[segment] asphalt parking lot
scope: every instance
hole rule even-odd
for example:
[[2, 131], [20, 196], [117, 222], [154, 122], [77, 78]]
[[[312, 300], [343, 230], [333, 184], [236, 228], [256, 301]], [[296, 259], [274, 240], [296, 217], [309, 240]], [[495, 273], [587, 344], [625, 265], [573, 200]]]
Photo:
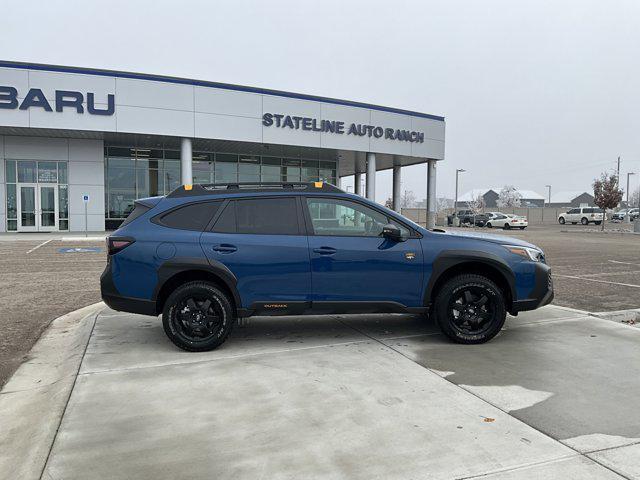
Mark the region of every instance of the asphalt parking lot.
[[[0, 327], [2, 331], [0, 338], [0, 385], [4, 384], [13, 372], [28, 356], [28, 352], [50, 322], [61, 315], [101, 300], [98, 281], [105, 264], [104, 240], [85, 240], [80, 236], [70, 241], [56, 240], [54, 236], [33, 235], [25, 234], [18, 241], [15, 235], [0, 236]], [[100, 251], [61, 253], [61, 249], [99, 248]]]

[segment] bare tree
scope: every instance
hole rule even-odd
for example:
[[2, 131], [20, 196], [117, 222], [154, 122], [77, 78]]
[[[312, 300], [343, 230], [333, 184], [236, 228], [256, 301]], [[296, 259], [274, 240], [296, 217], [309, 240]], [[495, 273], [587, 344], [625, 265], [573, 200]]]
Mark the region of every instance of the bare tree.
[[467, 207], [472, 213], [473, 218], [472, 221], [472, 226], [475, 227], [476, 216], [484, 211], [485, 205], [485, 201], [483, 195], [479, 194], [473, 198], [469, 201], [465, 203], [467, 203]]
[[611, 209], [617, 207], [621, 200], [624, 192], [619, 187], [617, 174], [603, 172], [599, 179], [595, 179], [593, 184], [594, 192], [594, 204], [602, 209], [604, 213], [602, 224], [602, 230], [604, 230], [606, 213], [607, 209]]
[[415, 207], [416, 203], [416, 198], [414, 193], [410, 190], [404, 190], [401, 200], [401, 207], [404, 208], [410, 208]]
[[521, 201], [521, 195], [513, 185], [505, 185], [499, 193], [499, 197], [497, 200], [497, 205], [500, 209], [520, 207]]

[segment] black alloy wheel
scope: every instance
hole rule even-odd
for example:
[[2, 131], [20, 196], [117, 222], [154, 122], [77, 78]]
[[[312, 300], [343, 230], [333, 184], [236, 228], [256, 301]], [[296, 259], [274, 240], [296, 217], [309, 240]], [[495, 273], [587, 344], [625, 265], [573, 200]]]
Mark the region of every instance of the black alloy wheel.
[[211, 283], [197, 281], [187, 283], [177, 288], [166, 301], [163, 313], [163, 324], [165, 332], [171, 341], [180, 348], [190, 351], [206, 351], [214, 349], [224, 342], [232, 330], [235, 320], [231, 303], [228, 296]]
[[446, 282], [438, 292], [433, 307], [433, 312], [442, 331], [452, 340], [458, 343], [469, 344], [477, 344], [486, 342], [499, 333], [506, 319], [506, 311], [504, 295], [498, 286], [488, 278], [477, 274], [464, 274], [453, 278]]

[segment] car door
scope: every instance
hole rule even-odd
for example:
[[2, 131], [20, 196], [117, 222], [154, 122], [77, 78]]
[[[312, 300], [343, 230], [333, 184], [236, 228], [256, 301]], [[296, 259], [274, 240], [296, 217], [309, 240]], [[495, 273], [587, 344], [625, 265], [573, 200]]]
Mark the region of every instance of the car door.
[[[407, 226], [401, 224], [382, 212], [355, 200], [343, 198], [318, 196], [305, 196], [302, 202], [308, 226], [314, 311], [394, 311], [401, 305], [409, 307], [419, 307], [423, 305], [421, 293], [423, 289], [423, 253], [418, 234]], [[393, 241], [382, 236], [382, 226], [391, 222], [400, 227], [405, 241]]]
[[299, 202], [296, 196], [258, 197], [228, 200], [210, 229], [201, 235], [201, 246], [212, 265], [223, 265], [231, 271], [237, 280], [237, 288], [243, 307], [253, 309], [256, 313], [275, 314], [298, 313], [308, 308], [311, 294], [311, 277], [308, 244]]
[[572, 222], [576, 222], [580, 220], [579, 219], [580, 210], [579, 208], [575, 208], [569, 210], [566, 215], [566, 221]]

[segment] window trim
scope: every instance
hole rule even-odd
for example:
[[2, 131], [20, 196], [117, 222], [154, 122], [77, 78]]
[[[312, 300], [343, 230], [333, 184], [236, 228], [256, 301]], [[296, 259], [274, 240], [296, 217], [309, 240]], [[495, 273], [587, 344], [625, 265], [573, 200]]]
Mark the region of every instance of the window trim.
[[[258, 196], [242, 196], [230, 198], [227, 198], [205, 230], [206, 232], [215, 234], [226, 235], [270, 235], [293, 236], [307, 236], [307, 227], [304, 215], [301, 209], [300, 196], [298, 195], [272, 195], [264, 196], [260, 195]], [[242, 233], [237, 231], [237, 214], [236, 217], [236, 231], [232, 233], [228, 232], [218, 232], [214, 230], [215, 225], [222, 213], [227, 208], [230, 203], [245, 200], [255, 200], [278, 199], [282, 199], [283, 198], [291, 198], [295, 201], [298, 224], [298, 234], [280, 233]]]
[[[202, 233], [202, 232], [206, 231], [211, 222], [216, 220], [225, 205], [229, 201], [225, 199], [204, 199], [206, 200], [201, 200], [183, 203], [170, 208], [157, 214], [150, 219], [151, 222], [160, 226], [174, 230], [198, 232]], [[162, 218], [174, 212], [175, 211], [188, 206], [198, 204], [202, 204], [204, 203], [220, 203], [220, 205], [210, 220], [206, 223], [202, 229], [196, 230], [181, 228], [168, 225], [162, 221]]]
[[313, 228], [312, 220], [308, 206], [307, 198], [322, 198], [335, 200], [350, 201], [371, 209], [386, 217], [391, 218], [408, 230], [411, 234], [405, 239], [419, 239], [423, 237], [420, 233], [411, 226], [394, 216], [390, 215], [385, 211], [358, 199], [353, 198], [327, 194], [320, 195], [312, 194], [305, 195], [301, 195], [301, 202], [305, 219], [306, 230], [307, 236], [329, 237], [338, 238], [383, 238], [380, 236], [367, 236], [345, 235], [316, 235]]

